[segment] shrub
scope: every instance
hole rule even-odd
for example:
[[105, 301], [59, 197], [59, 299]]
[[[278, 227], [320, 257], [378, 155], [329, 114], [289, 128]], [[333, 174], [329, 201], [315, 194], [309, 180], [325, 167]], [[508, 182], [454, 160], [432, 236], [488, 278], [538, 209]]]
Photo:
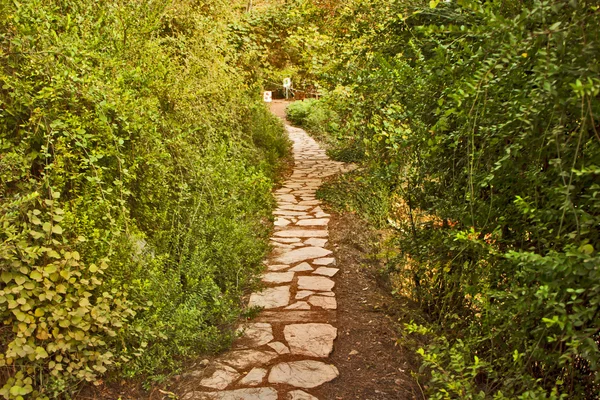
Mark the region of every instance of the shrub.
[[236, 70], [236, 57], [225, 35], [227, 22], [236, 17], [229, 2], [215, 1], [203, 6], [192, 3], [49, 1], [30, 1], [9, 3], [0, 14], [1, 88], [0, 95], [0, 303], [0, 367], [6, 383], [0, 392], [7, 399], [55, 397], [68, 394], [79, 381], [96, 381], [108, 373], [155, 376], [163, 370], [175, 368], [183, 357], [218, 350], [230, 343], [230, 328], [241, 311], [240, 296], [254, 281], [267, 247], [268, 221], [272, 204], [270, 189], [279, 158], [289, 150], [281, 125], [260, 103], [258, 85], [242, 81], [243, 72]]

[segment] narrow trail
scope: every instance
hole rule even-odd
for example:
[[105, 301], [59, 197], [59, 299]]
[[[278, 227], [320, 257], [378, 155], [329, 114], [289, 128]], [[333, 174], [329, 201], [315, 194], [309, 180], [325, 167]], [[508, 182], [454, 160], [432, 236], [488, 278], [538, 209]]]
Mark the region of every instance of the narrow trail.
[[199, 369], [187, 373], [195, 378], [182, 400], [315, 400], [310, 391], [338, 377], [339, 371], [328, 359], [337, 336], [335, 280], [339, 270], [332, 252], [328, 247], [329, 214], [324, 212], [315, 196], [316, 191], [326, 177], [350, 170], [352, 166], [330, 160], [317, 143], [302, 130], [288, 125], [286, 129], [293, 143], [294, 171], [283, 186], [275, 192], [278, 204], [276, 211], [275, 230], [271, 239], [273, 250], [266, 262], [267, 269], [262, 278], [266, 288], [250, 296], [249, 306], [261, 306], [264, 310], [251, 322], [239, 328], [244, 332], [231, 351]]

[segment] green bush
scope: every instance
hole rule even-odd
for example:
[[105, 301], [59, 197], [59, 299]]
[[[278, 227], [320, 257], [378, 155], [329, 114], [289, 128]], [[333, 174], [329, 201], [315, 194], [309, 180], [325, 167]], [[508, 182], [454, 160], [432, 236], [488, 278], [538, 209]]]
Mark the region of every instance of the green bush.
[[96, 381], [105, 373], [155, 376], [178, 365], [182, 357], [221, 349], [229, 343], [232, 325], [241, 311], [241, 295], [253, 284], [266, 250], [272, 200], [270, 191], [279, 159], [290, 150], [281, 125], [261, 104], [258, 85], [242, 80], [243, 72], [236, 69], [238, 59], [225, 34], [228, 22], [237, 17], [229, 2], [216, 0], [200, 6], [194, 2], [94, 2], [34, 0], [6, 3], [0, 11], [0, 105], [0, 317], [4, 326], [0, 332], [0, 375], [6, 382], [0, 393], [6, 399], [55, 397], [68, 394], [79, 381]]
[[[400, 256], [388, 266], [403, 284], [402, 291], [413, 297], [430, 316], [431, 345], [422, 350], [425, 370], [429, 372], [428, 393], [433, 398], [469, 398], [576, 399], [597, 398], [599, 375], [600, 228], [600, 135], [600, 68], [596, 61], [600, 56], [600, 10], [596, 1], [432, 1], [425, 7], [406, 1], [391, 2], [355, 0], [329, 19], [329, 35], [336, 40], [320, 82], [333, 92], [320, 102], [338, 115], [343, 142], [362, 145], [368, 185], [356, 184], [357, 189], [400, 198], [408, 216], [398, 221], [389, 208]], [[313, 106], [298, 110], [305, 125]], [[353, 202], [362, 195], [350, 195], [349, 207], [360, 210]]]

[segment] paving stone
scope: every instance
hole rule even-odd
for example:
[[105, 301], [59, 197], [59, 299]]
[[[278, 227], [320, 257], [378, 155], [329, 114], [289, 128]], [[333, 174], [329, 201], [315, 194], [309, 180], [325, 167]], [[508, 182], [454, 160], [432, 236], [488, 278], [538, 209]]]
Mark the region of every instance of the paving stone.
[[332, 277], [339, 272], [339, 268], [319, 267], [313, 273], [313, 274], [325, 276]]
[[274, 223], [275, 226], [283, 227], [288, 225], [292, 222], [287, 219], [283, 218], [277, 218]]
[[285, 354], [289, 354], [290, 352], [289, 348], [284, 344], [280, 342], [272, 342], [267, 345], [270, 347], [274, 350], [279, 354], [281, 355]]
[[321, 362], [312, 360], [303, 360], [297, 361], [281, 363], [274, 366], [271, 370], [268, 379], [269, 382], [275, 384], [286, 384], [297, 387], [304, 388], [313, 388], [319, 386], [336, 378], [340, 374], [335, 366]]
[[333, 343], [337, 335], [337, 329], [330, 324], [316, 323], [308, 323], [306, 324], [292, 324], [284, 327], [284, 335], [292, 354], [297, 354], [315, 357], [328, 357], [333, 348]]
[[335, 258], [331, 257], [327, 257], [325, 258], [321, 258], [313, 260], [312, 263], [313, 265], [326, 266], [331, 266], [336, 264], [336, 262]]
[[296, 225], [301, 226], [325, 226], [329, 223], [329, 219], [323, 218], [321, 219], [304, 219], [297, 222]]
[[311, 308], [311, 306], [306, 302], [302, 301], [298, 301], [298, 302], [292, 304], [286, 307], [285, 306], [285, 310], [310, 310]]
[[[301, 242], [301, 239], [299, 238], [282, 238], [272, 237], [271, 240], [282, 243], [287, 243], [289, 244], [294, 243]], [[323, 246], [319, 246], [317, 247], [321, 247]], [[315, 239], [318, 240], [320, 239]]]
[[[277, 308], [285, 306], [289, 304], [290, 294], [290, 286], [277, 286], [279, 287], [267, 288], [260, 292], [251, 294], [249, 302], [249, 307], [261, 307], [267, 309]], [[322, 289], [325, 290], [331, 290], [329, 289]]]
[[304, 216], [308, 214], [305, 212], [296, 211], [280, 210], [276, 210], [272, 213], [275, 215], [282, 216]]
[[[277, 195], [277, 199], [284, 202], [298, 203], [298, 202], [295, 196], [291, 194], [279, 194], [281, 195]], [[305, 205], [311, 205], [309, 204], [302, 204]]]
[[217, 392], [193, 392], [189, 393], [182, 398], [182, 400], [277, 400], [278, 397], [276, 389], [263, 387], [261, 388], [251, 388]]
[[302, 263], [297, 265], [294, 267], [289, 270], [291, 271], [298, 272], [313, 271], [313, 268], [306, 262], [302, 262]]
[[317, 296], [311, 296], [308, 300], [309, 303], [314, 306], [326, 309], [333, 310], [337, 309], [337, 303], [335, 298], [333, 297]]
[[326, 291], [331, 291], [335, 284], [335, 282], [328, 278], [320, 276], [300, 276], [298, 279], [298, 289], [301, 290]]
[[317, 247], [323, 247], [327, 244], [328, 240], [327, 239], [311, 238], [304, 241], [305, 244]]
[[301, 290], [303, 291], [298, 291], [296, 294], [295, 299], [302, 299], [314, 294], [316, 293], [313, 291], [305, 290]]
[[292, 205], [284, 205], [278, 207], [279, 210], [300, 211], [306, 211], [312, 208], [310, 206]]
[[300, 390], [296, 390], [294, 391], [288, 392], [287, 395], [286, 400], [319, 400], [318, 398]]
[[226, 388], [233, 382], [239, 378], [240, 374], [236, 370], [226, 365], [217, 365], [212, 373], [208, 376], [204, 378], [200, 381], [200, 385], [204, 387], [221, 390]]
[[331, 251], [320, 247], [315, 247], [311, 246], [285, 252], [280, 256], [278, 257], [277, 261], [282, 264], [290, 264], [307, 260], [317, 259], [323, 257], [332, 253]]
[[248, 374], [239, 381], [239, 384], [245, 386], [255, 386], [260, 385], [263, 381], [268, 371], [262, 368], [253, 368]]
[[263, 365], [268, 363], [272, 360], [277, 357], [276, 353], [270, 351], [250, 350], [240, 350], [227, 353], [226, 355], [217, 360], [239, 370], [244, 370], [250, 367]]
[[273, 340], [273, 333], [272, 326], [267, 323], [257, 322], [259, 323], [248, 323], [241, 325], [237, 330], [243, 334], [236, 342], [236, 348], [252, 348], [259, 347]]
[[318, 295], [322, 296], [335, 297], [335, 293], [333, 292], [319, 292]]
[[294, 277], [294, 272], [271, 272], [264, 274], [262, 278], [262, 281], [266, 283], [276, 283], [274, 284], [283, 283], [287, 283], [292, 281]]
[[289, 268], [290, 267], [289, 265], [281, 264], [276, 264], [274, 265], [268, 265], [267, 267], [269, 271], [278, 271]]
[[275, 237], [287, 237], [308, 238], [319, 238], [328, 237], [329, 234], [327, 230], [322, 230], [292, 229], [288, 229], [284, 230], [281, 230], [273, 233]]

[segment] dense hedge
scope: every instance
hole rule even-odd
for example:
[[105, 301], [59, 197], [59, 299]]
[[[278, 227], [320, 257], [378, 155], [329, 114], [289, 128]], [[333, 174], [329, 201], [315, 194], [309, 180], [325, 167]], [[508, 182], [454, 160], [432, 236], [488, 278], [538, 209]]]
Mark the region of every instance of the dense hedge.
[[[596, 1], [432, 1], [424, 7], [405, 1], [356, 1], [339, 6], [327, 28], [336, 45], [321, 81], [333, 91], [326, 98], [302, 111], [309, 122], [312, 109], [321, 114], [324, 107], [335, 112], [340, 125], [332, 134], [341, 147], [362, 152], [366, 172], [357, 178], [354, 186], [369, 191], [370, 198], [387, 198], [388, 206], [379, 207], [396, 232], [395, 244], [400, 253], [388, 266], [400, 286], [396, 290], [416, 300], [428, 317], [426, 326], [409, 325], [411, 331], [429, 335], [431, 345], [419, 351], [429, 378], [425, 385], [431, 399], [499, 399], [595, 399], [599, 393], [600, 271], [600, 76], [600, 9]], [[345, 203], [360, 209], [365, 206], [353, 200], [363, 192], [349, 189]], [[331, 198], [342, 203], [341, 196]]]
[[0, 315], [0, 380], [5, 382], [0, 394], [8, 399], [55, 397], [70, 392], [79, 381], [95, 381], [108, 371], [118, 371], [125, 376], [156, 373], [176, 364], [181, 357], [220, 349], [229, 342], [229, 327], [240, 313], [240, 298], [258, 272], [265, 250], [271, 204], [270, 190], [277, 162], [289, 149], [281, 124], [261, 105], [258, 89], [236, 65], [242, 65], [228, 40], [226, 24], [236, 18], [236, 4], [219, 0], [196, 2], [29, 0], [4, 3], [0, 10]]

